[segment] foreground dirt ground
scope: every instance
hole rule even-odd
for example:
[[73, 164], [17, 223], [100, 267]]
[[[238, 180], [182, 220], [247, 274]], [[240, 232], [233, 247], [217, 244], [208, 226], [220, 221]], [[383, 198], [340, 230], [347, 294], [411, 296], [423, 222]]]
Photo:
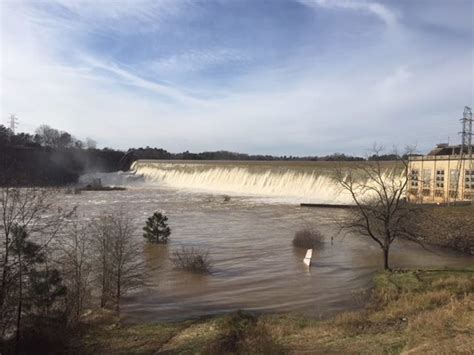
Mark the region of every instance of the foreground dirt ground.
[[305, 353], [309, 354], [328, 353], [443, 354], [462, 353], [474, 353], [474, 268], [463, 270], [402, 271], [391, 273], [379, 273], [374, 280], [374, 289], [364, 310], [340, 314], [331, 319], [323, 321], [314, 320], [294, 315], [262, 315], [258, 316], [243, 312], [238, 312], [210, 318], [169, 324], [122, 325], [111, 319], [88, 325], [87, 330], [70, 351], [92, 354], [281, 354]]

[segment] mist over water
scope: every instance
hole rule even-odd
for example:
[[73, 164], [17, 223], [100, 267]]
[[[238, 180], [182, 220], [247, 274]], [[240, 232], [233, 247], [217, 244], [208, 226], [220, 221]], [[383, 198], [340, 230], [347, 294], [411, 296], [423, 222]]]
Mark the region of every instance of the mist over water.
[[[272, 198], [278, 195], [278, 185], [286, 192], [280, 196], [297, 196], [310, 190], [309, 186], [324, 186], [321, 179], [318, 184], [309, 185], [307, 173], [282, 172], [273, 177], [257, 166], [255, 173], [242, 167], [224, 167], [178, 166], [168, 163], [158, 168], [144, 166], [136, 167], [136, 174], [144, 174], [144, 182], [134, 181], [126, 191], [96, 192], [84, 192], [80, 195], [67, 195], [64, 202], [80, 205], [79, 214], [85, 219], [123, 209], [132, 217], [136, 228], [135, 239], [143, 248], [143, 256], [149, 270], [148, 287], [126, 297], [122, 308], [125, 316], [131, 321], [179, 320], [240, 309], [262, 312], [295, 312], [314, 317], [325, 317], [335, 312], [361, 306], [356, 302], [358, 291], [370, 287], [372, 274], [382, 268], [382, 257], [379, 247], [366, 238], [356, 235], [340, 235], [334, 223], [334, 218], [344, 218], [346, 211], [335, 209], [304, 208], [294, 203], [278, 203]], [[428, 267], [463, 266], [473, 261], [471, 257], [445, 250], [428, 251], [410, 243], [399, 241], [394, 244], [391, 259], [392, 267]], [[183, 245], [198, 246], [208, 250], [213, 263], [212, 275], [198, 275], [173, 269], [169, 258], [174, 250]], [[295, 232], [310, 224], [315, 225], [325, 236], [324, 248], [314, 252], [313, 265], [309, 268], [302, 263], [306, 251], [293, 248], [292, 239]], [[150, 245], [145, 242], [141, 230], [147, 217], [157, 210], [165, 213], [169, 218], [172, 233], [169, 245]], [[247, 187], [261, 186], [271, 199], [269, 204], [263, 194], [245, 194]], [[230, 201], [224, 201], [221, 191], [235, 191]], [[287, 187], [282, 181], [300, 181], [301, 186]], [[211, 193], [203, 190], [211, 187], [215, 181], [218, 189]], [[324, 187], [322, 191], [333, 193], [336, 188]], [[209, 172], [220, 170], [221, 174], [214, 178]], [[240, 186], [243, 195], [238, 195], [235, 186]], [[226, 176], [226, 172], [236, 174], [239, 178]], [[317, 200], [318, 194], [313, 191], [311, 196]], [[152, 179], [153, 170], [158, 170]], [[186, 188], [178, 188], [178, 184]]]

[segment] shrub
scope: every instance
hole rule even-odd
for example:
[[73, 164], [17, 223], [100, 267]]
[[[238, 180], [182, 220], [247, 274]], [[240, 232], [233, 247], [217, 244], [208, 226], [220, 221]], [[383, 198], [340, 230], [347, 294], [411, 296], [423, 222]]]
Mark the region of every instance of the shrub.
[[276, 343], [275, 339], [271, 335], [265, 322], [259, 321], [259, 317], [243, 311], [238, 311], [225, 316], [219, 320], [217, 326], [219, 330], [219, 335], [207, 347], [204, 353], [215, 354], [283, 354], [289, 353], [283, 347]]
[[324, 238], [322, 234], [318, 231], [310, 228], [304, 228], [304, 229], [297, 231], [293, 239], [293, 246], [298, 248], [315, 249], [323, 247], [324, 242]]
[[176, 268], [188, 271], [199, 273], [210, 273], [211, 265], [212, 267], [208, 252], [196, 247], [191, 247], [183, 246], [179, 249], [174, 251], [171, 260]]
[[171, 233], [171, 230], [167, 223], [168, 219], [167, 217], [156, 211], [151, 217], [149, 217], [144, 228], [143, 227], [144, 232], [143, 236], [150, 242], [154, 243], [158, 243], [165, 244], [168, 242], [168, 238]]
[[228, 195], [224, 195], [223, 197], [223, 201], [226, 202], [230, 202], [231, 201], [231, 197]]

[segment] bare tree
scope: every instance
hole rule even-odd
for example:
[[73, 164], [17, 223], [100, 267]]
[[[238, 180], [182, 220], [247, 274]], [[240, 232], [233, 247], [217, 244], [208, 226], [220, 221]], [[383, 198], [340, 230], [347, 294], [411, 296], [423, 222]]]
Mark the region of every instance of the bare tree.
[[396, 162], [387, 163], [374, 158], [380, 155], [382, 148], [374, 147], [371, 161], [362, 162], [350, 167], [338, 166], [334, 179], [351, 197], [355, 205], [349, 212], [349, 216], [342, 222], [342, 228], [356, 232], [368, 237], [380, 246], [383, 253], [384, 269], [389, 271], [389, 253], [392, 242], [397, 238], [402, 237], [419, 243], [423, 240], [421, 235], [416, 234], [413, 224], [419, 217], [422, 211], [419, 205], [408, 203], [405, 198], [406, 187], [408, 183], [407, 162], [395, 153], [398, 158]]
[[70, 224], [66, 234], [56, 245], [58, 257], [56, 261], [59, 266], [66, 288], [65, 307], [69, 326], [73, 326], [79, 319], [81, 315], [90, 302], [92, 274], [93, 269], [92, 260], [92, 251], [89, 234], [89, 230], [88, 226], [79, 225], [75, 222]]
[[94, 252], [94, 258], [95, 278], [100, 294], [100, 308], [106, 308], [111, 297], [112, 291], [112, 272], [111, 257], [110, 253], [112, 245], [112, 217], [104, 215], [92, 222], [91, 227], [91, 241]]
[[175, 267], [178, 269], [199, 273], [207, 274], [211, 273], [212, 263], [210, 259], [208, 251], [199, 247], [189, 246], [181, 246], [181, 248], [174, 251], [171, 260]]
[[101, 307], [105, 308], [109, 306], [113, 303], [117, 312], [120, 312], [120, 302], [123, 295], [127, 292], [144, 284], [145, 272], [142, 255], [141, 247], [134, 238], [133, 231], [132, 221], [128, 215], [122, 211], [114, 215], [104, 215], [94, 222], [93, 227], [92, 240], [96, 254], [95, 260], [96, 264], [97, 280], [101, 290]]

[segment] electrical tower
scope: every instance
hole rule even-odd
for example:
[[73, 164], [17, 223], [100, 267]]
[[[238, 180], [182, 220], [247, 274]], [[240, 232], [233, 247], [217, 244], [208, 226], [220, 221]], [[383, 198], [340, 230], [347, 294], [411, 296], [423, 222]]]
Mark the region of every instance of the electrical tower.
[[458, 133], [462, 136], [461, 155], [465, 154], [464, 153], [467, 147], [467, 153], [471, 159], [472, 157], [472, 140], [473, 134], [472, 127], [473, 121], [471, 108], [465, 105], [463, 116], [460, 120], [462, 124], [462, 131]]
[[462, 124], [462, 130], [460, 133], [462, 138], [461, 153], [460, 151], [461, 157], [460, 162], [462, 161], [466, 150], [467, 150], [468, 164], [468, 170], [465, 170], [467, 175], [469, 173], [469, 179], [466, 174], [465, 180], [469, 185], [471, 190], [470, 195], [471, 200], [471, 204], [474, 204], [474, 191], [472, 191], [473, 185], [473, 177], [472, 172], [474, 171], [473, 158], [473, 146], [472, 142], [473, 134], [472, 127], [473, 123], [472, 112], [471, 108], [466, 105], [463, 112], [463, 116], [460, 120]]
[[15, 130], [18, 125], [18, 118], [13, 114], [11, 114], [9, 118], [9, 122], [10, 130], [11, 130], [13, 134], [15, 134]]

